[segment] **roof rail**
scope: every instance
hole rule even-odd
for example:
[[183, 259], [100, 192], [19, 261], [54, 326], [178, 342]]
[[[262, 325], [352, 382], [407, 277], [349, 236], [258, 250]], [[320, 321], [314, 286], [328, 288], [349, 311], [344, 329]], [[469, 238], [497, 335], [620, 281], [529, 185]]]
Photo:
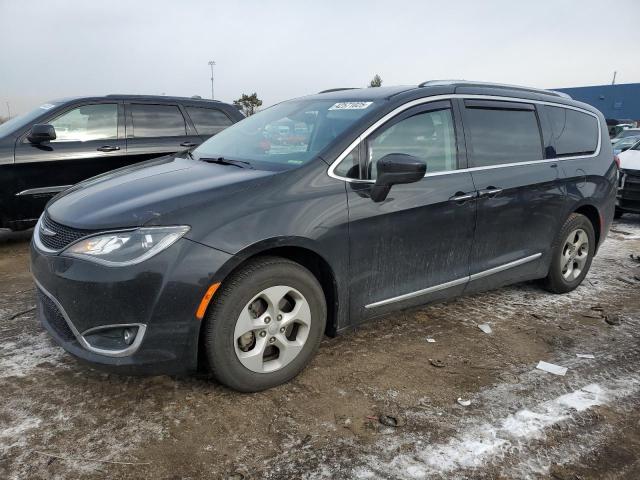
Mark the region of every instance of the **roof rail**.
[[417, 87], [436, 86], [441, 86], [445, 85], [452, 86], [473, 86], [497, 88], [524, 91], [549, 95], [571, 99], [569, 95], [563, 92], [519, 86], [506, 84], [487, 82], [460, 80], [431, 80], [420, 83]]
[[334, 92], [346, 90], [359, 89], [358, 87], [342, 87], [340, 88], [334, 88], [328, 89], [318, 92], [318, 94]]

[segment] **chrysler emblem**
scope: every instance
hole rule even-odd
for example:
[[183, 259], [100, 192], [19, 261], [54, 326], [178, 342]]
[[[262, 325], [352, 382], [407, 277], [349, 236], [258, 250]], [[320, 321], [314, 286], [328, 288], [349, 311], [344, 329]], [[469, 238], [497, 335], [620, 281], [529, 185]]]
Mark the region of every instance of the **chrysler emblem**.
[[53, 236], [57, 235], [56, 232], [49, 229], [43, 226], [42, 225], [40, 229], [42, 234], [48, 236]]

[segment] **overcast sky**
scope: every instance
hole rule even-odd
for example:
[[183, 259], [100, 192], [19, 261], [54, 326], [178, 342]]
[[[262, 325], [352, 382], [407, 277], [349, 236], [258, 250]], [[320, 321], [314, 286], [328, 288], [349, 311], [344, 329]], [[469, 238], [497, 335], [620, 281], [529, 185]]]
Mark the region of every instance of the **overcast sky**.
[[47, 100], [66, 96], [115, 93], [158, 94], [211, 97], [209, 60], [214, 59], [215, 98], [230, 102], [244, 93], [256, 92], [266, 105], [332, 87], [366, 85], [377, 72], [385, 85], [416, 84], [428, 79], [468, 79], [520, 84], [542, 88], [610, 84], [614, 70], [618, 71], [618, 83], [640, 82], [640, 63], [638, 25], [640, 1], [566, 0], [504, 1], [350, 0], [229, 0], [225, 1], [109, 0], [0, 0], [0, 115], [7, 116], [6, 102], [10, 103], [12, 114], [23, 113]]

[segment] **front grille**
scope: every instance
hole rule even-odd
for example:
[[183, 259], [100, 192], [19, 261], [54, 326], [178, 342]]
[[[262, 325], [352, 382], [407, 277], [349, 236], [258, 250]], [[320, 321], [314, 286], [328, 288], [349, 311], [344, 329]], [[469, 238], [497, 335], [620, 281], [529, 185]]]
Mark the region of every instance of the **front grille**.
[[619, 201], [622, 208], [636, 211], [640, 211], [640, 171], [630, 170], [626, 170], [621, 172], [622, 177], [621, 181], [622, 187], [618, 193]]
[[38, 288], [37, 292], [39, 308], [41, 308], [43, 318], [62, 339], [66, 341], [73, 340], [75, 337], [71, 329], [56, 304], [45, 294]]
[[[40, 231], [38, 233], [40, 241], [45, 247], [54, 250], [61, 250], [79, 239], [96, 232], [92, 230], [86, 230], [76, 229], [59, 224], [51, 219], [46, 212], [45, 212], [42, 218]], [[54, 235], [45, 235], [42, 230], [44, 228], [56, 234]]]

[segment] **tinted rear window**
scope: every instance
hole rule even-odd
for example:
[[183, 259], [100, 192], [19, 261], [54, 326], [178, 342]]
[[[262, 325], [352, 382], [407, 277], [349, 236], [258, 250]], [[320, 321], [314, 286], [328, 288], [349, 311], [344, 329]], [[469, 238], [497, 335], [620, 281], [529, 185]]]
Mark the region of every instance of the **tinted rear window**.
[[536, 113], [532, 108], [524, 110], [472, 107], [465, 110], [465, 128], [470, 137], [472, 166], [477, 167], [539, 160], [543, 159], [541, 139]]
[[551, 144], [555, 149], [556, 156], [566, 156], [590, 154], [596, 151], [598, 140], [598, 120], [593, 116], [573, 110], [560, 107], [545, 106], [551, 124], [552, 132]]
[[214, 135], [233, 123], [221, 110], [196, 107], [186, 107], [189, 116], [193, 122], [198, 134], [203, 135]]
[[159, 137], [182, 136], [186, 136], [186, 128], [184, 118], [178, 107], [171, 105], [154, 105], [132, 104], [131, 109], [133, 125], [133, 136], [138, 138], [143, 137]]

